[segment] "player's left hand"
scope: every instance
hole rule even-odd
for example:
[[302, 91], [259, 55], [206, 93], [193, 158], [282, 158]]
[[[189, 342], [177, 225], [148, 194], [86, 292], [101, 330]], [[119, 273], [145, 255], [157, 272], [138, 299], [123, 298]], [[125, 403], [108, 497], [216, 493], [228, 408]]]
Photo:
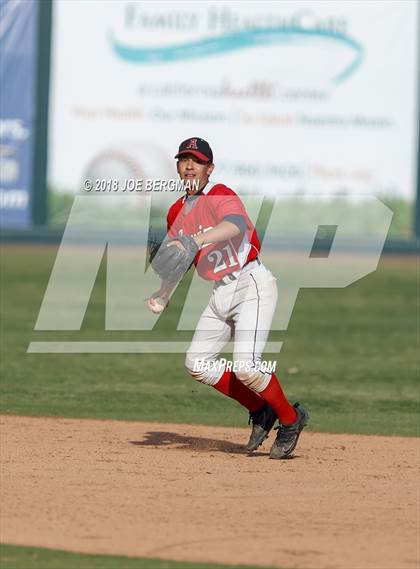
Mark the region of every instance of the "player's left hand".
[[196, 255], [199, 250], [196, 240], [190, 236], [184, 235], [170, 240], [170, 241], [153, 248], [157, 251], [150, 259], [151, 265], [156, 274], [161, 278], [162, 282], [174, 283], [178, 283], [193, 263]]
[[181, 251], [185, 252], [186, 250], [186, 249], [180, 241], [176, 240], [171, 240], [167, 245], [167, 247], [175, 246], [178, 247]]
[[[181, 251], [185, 251], [187, 250], [185, 246], [179, 240], [175, 239], [171, 241], [170, 241], [167, 246], [169, 247], [172, 246], [177, 246]], [[192, 238], [199, 249], [201, 248], [201, 244], [198, 238], [196, 237], [192, 237]]]

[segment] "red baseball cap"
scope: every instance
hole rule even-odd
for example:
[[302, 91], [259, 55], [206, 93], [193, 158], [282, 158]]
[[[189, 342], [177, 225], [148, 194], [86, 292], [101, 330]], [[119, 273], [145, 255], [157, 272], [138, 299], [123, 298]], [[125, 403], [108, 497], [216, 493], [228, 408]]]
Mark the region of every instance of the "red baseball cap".
[[211, 163], [213, 162], [213, 154], [209, 144], [205, 140], [198, 137], [193, 137], [185, 140], [180, 144], [178, 152], [175, 156], [175, 159], [184, 154], [191, 154], [203, 161]]

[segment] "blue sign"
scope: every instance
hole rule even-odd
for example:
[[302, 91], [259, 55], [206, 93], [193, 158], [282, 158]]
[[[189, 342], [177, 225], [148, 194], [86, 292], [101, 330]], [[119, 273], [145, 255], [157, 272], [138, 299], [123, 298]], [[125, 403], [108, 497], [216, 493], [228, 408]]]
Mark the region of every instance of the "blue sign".
[[33, 150], [36, 106], [37, 20], [37, 0], [0, 0], [0, 81], [2, 92], [0, 103], [0, 222], [2, 227], [25, 228], [31, 226], [31, 211], [33, 176]]

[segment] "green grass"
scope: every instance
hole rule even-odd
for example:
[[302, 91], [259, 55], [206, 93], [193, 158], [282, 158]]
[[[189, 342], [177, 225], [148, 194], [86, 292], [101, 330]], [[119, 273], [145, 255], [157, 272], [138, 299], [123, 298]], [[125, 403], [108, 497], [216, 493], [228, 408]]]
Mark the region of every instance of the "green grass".
[[413, 229], [415, 205], [414, 203], [398, 197], [391, 197], [382, 199], [384, 204], [388, 206], [394, 213], [393, 219], [388, 236], [389, 238], [404, 239], [409, 239], [413, 237]]
[[[4, 413], [17, 414], [195, 423], [232, 426], [247, 425], [247, 415], [241, 407], [210, 388], [195, 383], [184, 370], [182, 354], [84, 354], [64, 355], [25, 353], [29, 342], [35, 340], [142, 340], [174, 338], [176, 333], [172, 331], [185, 287], [181, 287], [167, 312], [152, 332], [104, 332], [104, 266], [100, 271], [82, 329], [78, 332], [34, 332], [33, 329], [56, 253], [56, 247], [26, 247], [4, 246], [2, 257], [2, 284], [1, 391], [0, 410]], [[419, 435], [418, 411], [419, 389], [418, 266], [413, 258], [386, 258], [381, 261], [378, 271], [345, 289], [307, 289], [300, 292], [289, 328], [286, 332], [273, 332], [270, 339], [285, 341], [280, 355], [266, 354], [267, 359], [278, 359], [277, 373], [290, 397], [307, 405], [311, 414], [310, 428], [319, 431], [408, 435]], [[192, 334], [180, 331], [178, 339], [188, 339]], [[288, 373], [289, 368], [297, 368], [297, 373]]]
[[8, 545], [1, 544], [0, 549], [0, 569], [234, 569], [258, 569], [254, 567], [241, 565], [225, 565], [209, 563], [202, 563], [179, 561], [181, 562], [158, 559], [126, 557], [127, 556], [95, 555], [81, 554], [49, 549]]

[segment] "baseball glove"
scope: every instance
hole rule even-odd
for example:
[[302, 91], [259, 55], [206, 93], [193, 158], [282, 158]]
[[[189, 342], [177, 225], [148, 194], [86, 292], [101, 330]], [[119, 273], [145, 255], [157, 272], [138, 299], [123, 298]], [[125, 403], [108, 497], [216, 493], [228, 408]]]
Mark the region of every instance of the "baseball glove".
[[[194, 239], [189, 236], [181, 236], [168, 241], [164, 241], [160, 243], [154, 240], [149, 243], [149, 260], [155, 273], [164, 281], [171, 283], [176, 283], [180, 281], [191, 266], [197, 253], [199, 248]], [[183, 250], [176, 245], [168, 245], [171, 243], [177, 241], [183, 246]]]

